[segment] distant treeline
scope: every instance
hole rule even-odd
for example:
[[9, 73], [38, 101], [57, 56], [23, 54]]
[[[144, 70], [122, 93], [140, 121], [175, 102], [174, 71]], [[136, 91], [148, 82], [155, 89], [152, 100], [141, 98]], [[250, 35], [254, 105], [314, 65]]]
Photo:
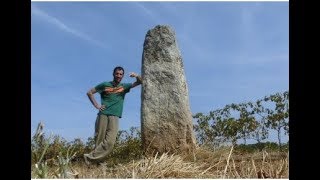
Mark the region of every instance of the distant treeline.
[[245, 145], [248, 139], [252, 139], [256, 140], [258, 144], [268, 140], [270, 132], [270, 130], [275, 130], [277, 133], [279, 149], [282, 145], [281, 136], [282, 130], [286, 136], [289, 132], [289, 91], [284, 91], [286, 92], [273, 94], [257, 100], [254, 102], [248, 102], [236, 104], [232, 103], [220, 109], [211, 111], [206, 115], [202, 113], [198, 113], [193, 116], [197, 123], [194, 126], [194, 128], [199, 145], [205, 145], [214, 147], [218, 147], [228, 142], [230, 142], [235, 145], [241, 138]]

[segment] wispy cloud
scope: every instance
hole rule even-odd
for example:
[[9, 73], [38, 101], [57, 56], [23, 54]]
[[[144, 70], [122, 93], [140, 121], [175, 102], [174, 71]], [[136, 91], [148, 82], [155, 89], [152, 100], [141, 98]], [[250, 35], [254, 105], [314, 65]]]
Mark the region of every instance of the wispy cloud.
[[139, 8], [139, 12], [141, 12], [147, 15], [146, 17], [150, 18], [154, 23], [159, 23], [157, 22], [161, 21], [161, 19], [155, 12], [151, 10], [141, 3], [137, 2], [133, 2], [134, 5]]
[[151, 16], [151, 17], [155, 17], [153, 12], [140, 3], [138, 2], [133, 3], [138, 7], [143, 10], [143, 12]]
[[32, 5], [32, 9], [31, 11], [32, 15], [38, 16], [39, 17], [45, 20], [45, 21], [54, 25], [58, 28], [64, 31], [82, 39], [98, 46], [102, 48], [106, 48], [106, 49], [110, 48], [103, 43], [99, 41], [92, 38], [86, 34], [67, 25], [62, 21], [50, 15], [38, 7], [34, 5]]

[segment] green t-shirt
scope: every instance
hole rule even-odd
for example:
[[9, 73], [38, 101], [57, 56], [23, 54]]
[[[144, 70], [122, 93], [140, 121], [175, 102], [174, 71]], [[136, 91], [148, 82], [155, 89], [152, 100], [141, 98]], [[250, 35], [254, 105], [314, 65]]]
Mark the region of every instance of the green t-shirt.
[[112, 115], [121, 118], [123, 110], [123, 105], [126, 92], [127, 94], [130, 90], [132, 85], [132, 83], [120, 83], [116, 86], [114, 87], [112, 83], [112, 81], [108, 82], [104, 82], [99, 84], [95, 87], [96, 91], [100, 93], [101, 99], [101, 105], [105, 105], [106, 109], [97, 113], [99, 114], [101, 113], [107, 115]]

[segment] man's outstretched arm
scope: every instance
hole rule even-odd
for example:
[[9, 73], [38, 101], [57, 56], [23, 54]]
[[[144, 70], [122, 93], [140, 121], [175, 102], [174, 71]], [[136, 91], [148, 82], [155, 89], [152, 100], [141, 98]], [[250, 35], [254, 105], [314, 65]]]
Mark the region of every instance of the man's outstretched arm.
[[131, 88], [133, 88], [141, 84], [142, 82], [142, 78], [137, 74], [133, 72], [131, 74], [130, 72], [130, 77], [136, 77], [136, 81], [132, 84]]

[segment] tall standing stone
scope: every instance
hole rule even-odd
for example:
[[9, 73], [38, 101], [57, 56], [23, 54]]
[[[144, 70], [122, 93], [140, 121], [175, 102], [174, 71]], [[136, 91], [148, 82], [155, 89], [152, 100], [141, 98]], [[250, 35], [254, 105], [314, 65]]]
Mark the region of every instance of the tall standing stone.
[[190, 110], [188, 90], [184, 70], [181, 54], [177, 44], [174, 31], [168, 26], [159, 25], [148, 31], [145, 38], [143, 50], [142, 65], [142, 75], [143, 79], [142, 90], [142, 97], [141, 116], [142, 138], [143, 146], [146, 153], [153, 153], [157, 152], [161, 153], [168, 152], [191, 152], [196, 145], [195, 137], [193, 132], [192, 115]]

